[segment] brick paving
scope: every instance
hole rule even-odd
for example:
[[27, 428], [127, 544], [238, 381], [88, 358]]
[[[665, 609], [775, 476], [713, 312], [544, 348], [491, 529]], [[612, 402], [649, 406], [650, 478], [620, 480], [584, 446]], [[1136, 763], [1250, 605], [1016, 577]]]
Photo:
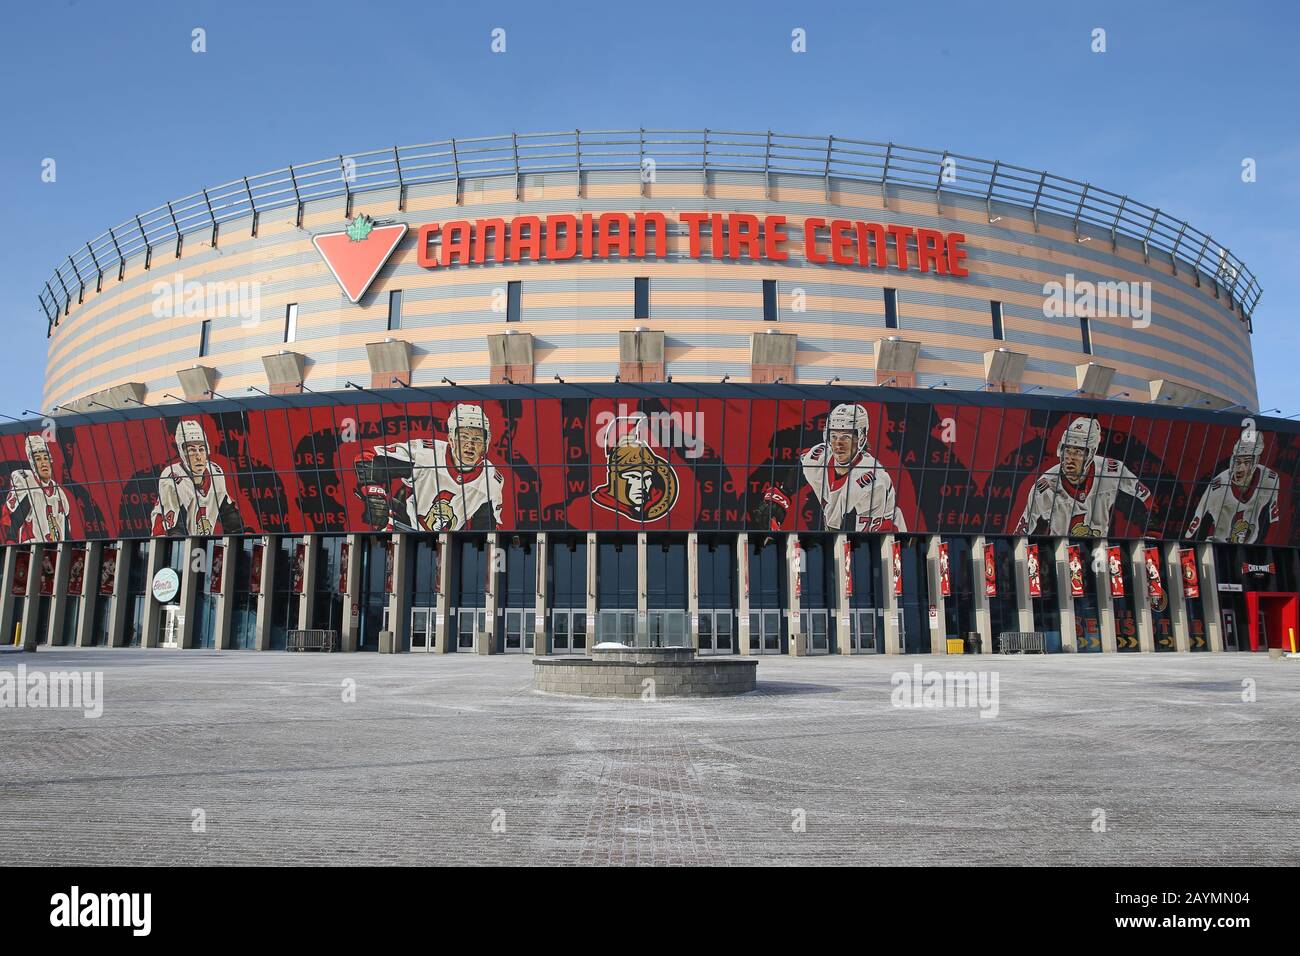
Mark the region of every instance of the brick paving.
[[[318, 655], [70, 649], [0, 657], [0, 669], [103, 670], [106, 708], [97, 721], [65, 710], [0, 709], [0, 865], [49, 864], [795, 864], [1296, 864], [1300, 858], [1300, 663], [1250, 655], [1102, 655], [1013, 658], [763, 658], [756, 694], [719, 700], [597, 701], [534, 695], [530, 660], [521, 657]], [[973, 709], [899, 709], [890, 705], [891, 675], [919, 663], [929, 670], [996, 670], [1000, 681], [999, 716], [985, 720]], [[1242, 702], [1245, 679], [1254, 680], [1257, 700]], [[355, 682], [356, 702], [344, 703], [344, 681]], [[1095, 812], [1105, 811], [1106, 832], [1093, 832]]]

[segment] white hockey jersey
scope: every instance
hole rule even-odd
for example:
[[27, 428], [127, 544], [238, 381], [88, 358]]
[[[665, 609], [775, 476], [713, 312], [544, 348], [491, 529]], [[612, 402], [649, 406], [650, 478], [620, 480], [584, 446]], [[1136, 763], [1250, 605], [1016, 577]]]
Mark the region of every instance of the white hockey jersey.
[[183, 517], [185, 534], [197, 536], [212, 536], [218, 525], [221, 508], [228, 503], [233, 505], [223, 470], [215, 462], [209, 461], [203, 481], [196, 482], [182, 462], [173, 462], [160, 473], [158, 481], [158, 501], [151, 514], [154, 535], [173, 534]]
[[375, 448], [373, 454], [413, 463], [413, 476], [405, 480], [414, 492], [406, 500], [408, 527], [432, 531], [453, 531], [463, 529], [467, 521], [475, 516], [485, 504], [489, 504], [495, 528], [502, 525], [503, 491], [504, 480], [499, 470], [484, 458], [474, 468], [463, 470], [455, 465], [448, 442], [441, 439], [426, 440], [418, 439]]
[[54, 481], [42, 482], [33, 470], [19, 469], [11, 474], [12, 487], [6, 499], [6, 523], [16, 530], [10, 532], [21, 543], [38, 541], [53, 542], [65, 540], [68, 534], [69, 500], [65, 490]]
[[842, 474], [836, 469], [827, 443], [820, 443], [803, 454], [801, 462], [804, 477], [821, 504], [826, 529], [840, 530], [847, 515], [854, 514], [853, 527], [842, 529], [864, 532], [906, 531], [904, 520], [897, 506], [895, 489], [887, 471], [873, 456], [864, 451], [858, 454]]
[[1278, 493], [1279, 479], [1276, 471], [1257, 464], [1250, 480], [1243, 490], [1232, 484], [1230, 470], [1225, 470], [1216, 476], [1201, 497], [1185, 535], [1188, 540], [1197, 538], [1207, 518], [1211, 523], [1208, 535], [1210, 540], [1229, 543], [1248, 544], [1257, 542], [1266, 526], [1279, 521]]
[[[1105, 537], [1109, 532], [1113, 508], [1120, 493], [1135, 498], [1145, 507], [1150, 506], [1150, 491], [1125, 465], [1115, 459], [1098, 456], [1092, 460], [1082, 481], [1077, 485], [1070, 483], [1061, 473], [1059, 464], [1053, 466], [1036, 480], [1015, 532], [1019, 535], [1036, 533], [1075, 537]], [[1044, 520], [1047, 524], [1046, 531], [1038, 529]]]

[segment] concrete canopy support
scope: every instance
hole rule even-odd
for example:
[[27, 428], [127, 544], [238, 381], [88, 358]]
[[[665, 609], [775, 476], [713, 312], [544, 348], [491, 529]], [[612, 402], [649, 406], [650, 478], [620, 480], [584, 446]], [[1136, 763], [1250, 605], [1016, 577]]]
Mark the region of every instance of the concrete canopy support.
[[[255, 623], [256, 635], [255, 645], [258, 651], [270, 650], [272, 645], [272, 636], [275, 581], [276, 550], [278, 546], [278, 538], [267, 536], [260, 540], [263, 550], [262, 571]], [[345, 620], [351, 620], [347, 617], [345, 608]]]
[[507, 379], [516, 384], [533, 384], [535, 374], [534, 353], [534, 341], [532, 333], [512, 331], [501, 334], [489, 334], [487, 338], [490, 373], [490, 384], [500, 384]]
[[195, 608], [195, 601], [198, 588], [199, 572], [195, 570], [195, 551], [204, 551], [202, 539], [188, 538], [183, 541], [184, 553], [180, 590], [176, 600], [179, 607], [179, 622], [178, 648], [188, 649], [193, 648]]
[[604, 638], [598, 633], [597, 604], [597, 571], [598, 557], [597, 536], [593, 531], [586, 534], [586, 602], [587, 624], [587, 653], [591, 655], [591, 650], [595, 644], [601, 642]]
[[[112, 647], [128, 646], [129, 641], [126, 631], [126, 620], [128, 611], [132, 608], [133, 601], [129, 589], [134, 547], [128, 542], [118, 541], [115, 546], [116, 562], [113, 591], [110, 597], [110, 605], [107, 644]], [[100, 559], [101, 563], [109, 559], [106, 551], [101, 551]], [[150, 595], [146, 594], [144, 600], [150, 600]]]
[[636, 539], [637, 579], [636, 643], [641, 646], [646, 646], [648, 642], [648, 588], [647, 537], [645, 532], [638, 532]]
[[1190, 630], [1185, 597], [1182, 582], [1182, 570], [1180, 556], [1180, 545], [1176, 542], [1167, 542], [1161, 546], [1163, 557], [1163, 582], [1169, 605], [1169, 611], [1174, 633], [1175, 649], [1179, 652], [1190, 652]]
[[479, 654], [492, 654], [497, 652], [496, 642], [499, 581], [498, 564], [498, 539], [496, 534], [487, 534], [485, 538], [484, 546], [487, 569], [487, 576], [485, 588], [485, 602], [484, 627], [482, 631], [476, 631], [474, 638], [475, 652]]
[[105, 406], [111, 409], [119, 409], [137, 407], [142, 404], [147, 390], [146, 384], [135, 382], [127, 382], [88, 394], [77, 399], [59, 404], [60, 415], [68, 413], [87, 414], [102, 410]]
[[318, 553], [316, 536], [306, 535], [301, 538], [304, 550], [302, 577], [303, 590], [299, 598], [297, 628], [304, 630], [312, 628], [314, 603], [312, 599], [316, 589]]
[[235, 537], [222, 537], [218, 543], [222, 545], [224, 550], [222, 575], [215, 609], [214, 648], [218, 650], [229, 649], [232, 645], [232, 627], [234, 604], [236, 596], [236, 570], [239, 564], [236, 548], [241, 544]]
[[801, 587], [807, 558], [801, 547], [798, 536], [793, 534], [786, 537], [785, 558], [787, 573], [788, 617], [788, 648], [791, 656], [806, 656], [809, 652], [807, 637], [801, 628]]
[[1110, 588], [1109, 565], [1109, 547], [1106, 539], [1100, 539], [1093, 547], [1088, 557], [1093, 570], [1103, 653], [1117, 653], [1117, 640], [1113, 600]]
[[296, 394], [302, 391], [306, 361], [305, 356], [291, 351], [283, 350], [278, 353], [261, 357], [270, 393], [274, 395]]
[[793, 334], [779, 333], [770, 330], [764, 333], [751, 333], [751, 383], [795, 382], [796, 376], [797, 336]]
[[688, 638], [690, 645], [698, 652], [700, 644], [699, 637], [699, 574], [698, 551], [698, 533], [690, 532], [687, 536], [687, 609], [689, 633]]
[[750, 606], [748, 562], [749, 561], [748, 536], [742, 532], [737, 535], [735, 555], [737, 562], [736, 573], [738, 603], [737, 612], [737, 650], [740, 655], [747, 656], [751, 653], [750, 644]]
[[47, 631], [43, 641], [54, 646], [62, 637], [68, 610], [69, 597], [67, 590], [72, 551], [75, 546], [63, 541], [56, 548], [54, 591], [50, 598], [50, 608]]
[[832, 541], [835, 552], [835, 578], [836, 596], [835, 601], [837, 653], [847, 655], [852, 654], [852, 645], [849, 622], [849, 617], [851, 612], [848, 579], [851, 568], [850, 562], [845, 560], [849, 542], [845, 534], [837, 534]]
[[1071, 592], [1069, 560], [1069, 539], [1055, 539], [1051, 546], [1051, 557], [1055, 562], [1055, 576], [1061, 637], [1062, 651], [1068, 653], [1077, 652], [1076, 625], [1074, 610], [1074, 600]]
[[103, 550], [103, 542], [89, 542], [86, 546], [86, 554], [83, 569], [82, 596], [75, 634], [75, 643], [77, 647], [92, 646], [96, 606], [98, 598], [99, 567]]
[[34, 651], [42, 637], [37, 631], [37, 623], [39, 619], [39, 584], [41, 565], [41, 547], [34, 545], [29, 547], [29, 570], [21, 624], [21, 634], [24, 651]]
[[619, 373], [623, 382], [661, 382], [665, 380], [665, 367], [664, 332], [641, 329], [619, 332], [619, 344], [620, 354]]
[[904, 651], [899, 628], [899, 602], [895, 592], [893, 562], [893, 555], [895, 536], [887, 533], [880, 538], [881, 572], [881, 603], [884, 614], [882, 623], [884, 636], [885, 654], [898, 654]]
[[1019, 392], [1028, 356], [1024, 353], [1015, 351], [1004, 347], [1000, 347], [983, 353], [986, 385], [991, 391], [1007, 393]]
[[1202, 410], [1214, 410], [1232, 407], [1233, 403], [1215, 394], [1196, 387], [1165, 379], [1149, 380], [1149, 388], [1152, 404], [1175, 407], [1184, 406], [1193, 406]]
[[936, 617], [931, 619], [930, 630], [931, 654], [947, 654], [946, 611], [945, 600], [941, 592], [940, 553], [941, 536], [934, 535], [927, 539], [927, 555], [926, 560], [928, 591], [931, 603], [936, 610]]
[[[393, 634], [393, 648], [396, 653], [409, 649], [409, 626], [411, 610], [410, 606], [409, 569], [414, 540], [410, 534], [393, 533], [392, 537], [393, 551], [392, 593], [387, 596], [388, 614], [388, 628]], [[489, 562], [491, 562], [494, 536], [489, 536], [488, 551]], [[489, 606], [488, 627], [490, 632], [494, 608]], [[488, 603], [493, 602], [494, 587], [489, 584]], [[310, 595], [305, 588], [304, 599], [309, 599]], [[307, 578], [308, 583], [314, 582], [314, 578]], [[495, 577], [490, 574], [489, 580]]]
[[535, 656], [544, 656], [548, 653], [547, 630], [546, 624], [548, 611], [546, 597], [547, 566], [549, 559], [548, 536], [546, 532], [541, 532], [536, 535], [534, 546], [535, 579], [534, 588], [534, 621], [533, 652]]
[[903, 339], [895, 334], [881, 339], [875, 343], [876, 366], [875, 371], [875, 381], [876, 385], [903, 388], [916, 387], [916, 366], [921, 342]]
[[984, 558], [986, 539], [982, 535], [971, 538], [970, 569], [973, 583], [972, 594], [976, 626], [980, 636], [981, 654], [991, 654], [993, 650], [990, 607], [984, 584], [985, 579]]
[[172, 539], [151, 538], [147, 546], [144, 607], [141, 626], [141, 646], [145, 648], [155, 648], [159, 646], [159, 626], [162, 615], [162, 604], [153, 597], [151, 589], [153, 579], [161, 568], [166, 566]]
[[1200, 592], [1203, 605], [1207, 635], [1211, 651], [1220, 652], [1224, 650], [1221, 609], [1218, 594], [1218, 578], [1213, 543], [1204, 542], [1196, 545]]
[[411, 377], [411, 344], [403, 340], [389, 338], [382, 342], [365, 344], [371, 373], [371, 388], [390, 388], [400, 386], [409, 386]]
[[[1035, 631], [1033, 608], [1029, 585], [1028, 551], [1029, 543], [1026, 538], [1017, 538], [1014, 542], [1014, 558], [1013, 562], [1015, 591], [1017, 603], [1018, 627], [1023, 632]], [[1040, 562], [1042, 557], [1040, 552]]]
[[1077, 390], [1082, 398], [1103, 398], [1107, 397], [1117, 369], [1092, 362], [1075, 365]]
[[214, 368], [195, 364], [192, 368], [177, 370], [176, 374], [186, 401], [196, 402], [210, 399], [216, 382], [217, 374]]
[[1151, 611], [1145, 557], [1145, 543], [1141, 541], [1128, 542], [1128, 553], [1133, 590], [1132, 597], [1138, 631], [1139, 651], [1145, 653], [1154, 653], [1156, 649], [1153, 617]]
[[[435, 617], [435, 627], [436, 631], [435, 648], [436, 653], [443, 654], [456, 650], [457, 636], [452, 633], [450, 625], [450, 590], [453, 547], [451, 535], [447, 532], [441, 532], [438, 539], [437, 587]], [[359, 595], [360, 580], [358, 563], [358, 575], [355, 593]], [[350, 582], [349, 589], [354, 588]]]

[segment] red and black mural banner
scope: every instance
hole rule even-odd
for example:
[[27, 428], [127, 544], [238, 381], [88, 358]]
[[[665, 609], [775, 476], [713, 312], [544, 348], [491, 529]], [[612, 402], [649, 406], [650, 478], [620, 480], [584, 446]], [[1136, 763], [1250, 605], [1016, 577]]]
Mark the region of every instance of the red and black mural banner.
[[110, 596], [115, 592], [117, 569], [119, 555], [119, 549], [115, 547], [105, 547], [101, 554], [98, 593], [103, 596]]
[[1108, 550], [1108, 568], [1110, 580], [1110, 592], [1113, 597], [1124, 597], [1126, 593], [1123, 572], [1123, 566], [1122, 549], [1118, 546], [1111, 546]]
[[264, 546], [260, 543], [254, 543], [252, 547], [250, 565], [249, 590], [251, 594], [261, 595], [262, 586], [264, 555]]
[[996, 569], [995, 548], [993, 544], [986, 544], [984, 548], [984, 557], [983, 561], [984, 571], [984, 584], [986, 596], [996, 596], [998, 592], [997, 585]]
[[1225, 416], [1214, 422], [1109, 411], [878, 399], [876, 390], [792, 388], [793, 397], [758, 397], [675, 386], [624, 396], [487, 397], [469, 389], [446, 390], [461, 397], [436, 400], [417, 390], [387, 392], [384, 402], [343, 394], [305, 403], [178, 414], [170, 407], [101, 420], [71, 419], [51, 433], [0, 429], [0, 537], [11, 543], [264, 534], [478, 531], [745, 531], [967, 534], [1006, 536], [1212, 541], [1261, 545], [1294, 545], [1299, 537], [1293, 500], [1300, 460], [1300, 432], [1259, 430]]
[[81, 596], [83, 592], [86, 557], [86, 547], [73, 547], [69, 553], [69, 563], [67, 593], [72, 596]]
[[940, 593], [945, 597], [951, 596], [951, 571], [948, 547], [947, 542], [941, 542], [938, 547]]
[[301, 542], [295, 545], [294, 557], [291, 570], [291, 589], [293, 594], [302, 594], [304, 590], [306, 545]]
[[892, 568], [891, 568], [894, 596], [900, 596], [903, 594], [903, 580], [901, 556], [901, 543], [897, 541], [893, 542], [892, 557]]
[[1168, 607], [1168, 601], [1160, 569], [1160, 550], [1156, 546], [1144, 549], [1144, 560], [1148, 585], [1148, 594], [1152, 611], [1162, 612]]
[[1073, 597], [1082, 597], [1085, 593], [1084, 567], [1080, 547], [1071, 544], [1068, 548], [1068, 566], [1070, 577], [1070, 592]]
[[845, 581], [844, 588], [844, 596], [850, 599], [853, 595], [852, 552], [852, 543], [847, 540], [843, 542], [843, 556]]
[[1041, 572], [1039, 558], [1039, 545], [1031, 543], [1027, 547], [1027, 563], [1029, 596], [1042, 597]]
[[25, 596], [27, 592], [30, 567], [30, 552], [21, 549], [15, 555], [15, 567], [11, 590], [12, 596]]
[[53, 596], [55, 579], [55, 565], [57, 552], [52, 548], [41, 548], [40, 553], [40, 568], [39, 591], [41, 596]]
[[340, 543], [339, 554], [338, 578], [336, 584], [336, 590], [338, 594], [343, 594], [347, 593], [347, 584], [349, 559], [350, 555], [350, 546], [347, 541]]
[[1179, 554], [1184, 594], [1186, 598], [1199, 598], [1199, 579], [1196, 556], [1194, 549], [1181, 549]]
[[211, 569], [208, 578], [208, 588], [209, 594], [220, 594], [224, 575], [225, 549], [223, 545], [214, 544], [212, 548]]

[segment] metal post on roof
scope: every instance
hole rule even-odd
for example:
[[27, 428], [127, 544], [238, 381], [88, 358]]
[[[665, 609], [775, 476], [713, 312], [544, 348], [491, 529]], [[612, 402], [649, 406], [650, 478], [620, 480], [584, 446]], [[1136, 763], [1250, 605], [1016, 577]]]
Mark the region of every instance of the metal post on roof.
[[250, 236], [255, 238], [257, 234], [259, 216], [249, 182], [246, 176], [243, 179], [250, 208]]
[[461, 176], [459, 167], [457, 147], [455, 137], [450, 140], [451, 146], [453, 164], [454, 186], [454, 205], [461, 205], [462, 200], [461, 191]]
[[887, 144], [886, 152], [880, 180], [880, 193], [883, 208], [888, 209], [888, 202], [886, 190], [886, 182], [888, 178], [893, 146], [892, 142]]
[[941, 193], [943, 182], [943, 178], [949, 153], [946, 149], [941, 158], [936, 179], [935, 191], [936, 213], [942, 215], [942, 206]]
[[827, 203], [831, 201], [830, 175], [834, 136], [830, 134], [827, 138], [826, 151], [824, 163], [824, 196]]
[[108, 231], [112, 243], [117, 256], [119, 265], [117, 281], [121, 282], [124, 278], [125, 263], [120, 246], [115, 235], [114, 228], [110, 227]]
[[405, 187], [398, 147], [394, 144], [393, 151], [394, 161], [398, 184], [398, 202], [397, 207], [399, 212], [404, 211], [405, 205]]
[[40, 305], [47, 318], [47, 337], [49, 337], [49, 329], [52, 328], [53, 322], [53, 317], [50, 310], [50, 306], [46, 304], [44, 298], [38, 295], [38, 302]]
[[293, 165], [289, 164], [288, 170], [295, 198], [296, 208], [295, 224], [297, 228], [302, 228], [304, 208], [304, 204], [302, 200], [296, 179], [296, 174]]
[[1034, 230], [1037, 234], [1039, 227], [1038, 211], [1047, 174], [1044, 170], [1040, 175], [1040, 179], [1037, 188], [1031, 210]]
[[765, 198], [770, 200], [771, 196], [770, 164], [772, 140], [772, 131], [768, 130], [766, 136], [766, 141], [764, 159], [764, 168]]
[[989, 180], [988, 187], [986, 191], [986, 219], [991, 223], [993, 220], [991, 209], [991, 200], [1000, 166], [1000, 160], [996, 160], [993, 165]]
[[182, 236], [179, 227], [171, 202], [166, 203], [173, 226], [174, 232], [176, 237], [175, 258], [180, 258], [182, 251]]
[[1178, 250], [1184, 235], [1188, 225], [1185, 221], [1180, 224], [1180, 228], [1171, 251], [1171, 268], [1173, 277], [1178, 275], [1177, 262]]
[[517, 138], [517, 132], [512, 132], [512, 141], [513, 159], [515, 171], [515, 202], [521, 201], [521, 175]]
[[152, 245], [143, 226], [139, 215], [135, 215], [135, 220], [145, 246], [146, 253], [144, 267], [146, 271], [151, 268], [152, 252]]
[[[69, 314], [70, 308], [70, 293], [66, 285], [60, 272], [56, 268], [55, 277], [63, 290], [64, 294], [64, 299], [62, 311], [63, 316]], [[56, 325], [58, 324], [56, 319]]]
[[641, 181], [641, 196], [645, 195], [646, 178], [645, 177], [645, 126], [637, 131], [636, 152], [636, 160], [637, 176]]
[[[1117, 231], [1127, 200], [1127, 196], [1123, 196], [1119, 205], [1111, 227], [1112, 253], [1117, 252]], [[1145, 252], [1145, 242], [1144, 244], [1144, 254]]]
[[344, 215], [344, 219], [351, 219], [352, 196], [347, 168], [343, 155], [341, 153], [338, 158], [340, 166], [341, 180], [342, 180], [345, 200]]
[[708, 195], [708, 135], [709, 131], [706, 127], [702, 132], [702, 193], [706, 198]]
[[575, 168], [576, 172], [576, 198], [581, 199], [582, 195], [583, 180], [580, 135], [580, 130], [575, 128], [574, 133]]
[[74, 275], [76, 276], [79, 288], [78, 299], [80, 305], [84, 300], [84, 293], [85, 283], [71, 256], [66, 259], [72, 267]]
[[1142, 244], [1144, 256], [1144, 263], [1149, 264], [1149, 240], [1160, 215], [1160, 211], [1157, 207], [1154, 211], [1142, 240]]
[[202, 192], [210, 218], [212, 227], [211, 239], [210, 244], [212, 248], [216, 248], [218, 239], [218, 226], [208, 193], [205, 188]]
[[59, 312], [57, 296], [54, 293], [48, 281], [46, 281], [45, 287], [49, 295], [50, 305], [53, 311], [53, 324], [58, 325]]
[[102, 292], [102, 285], [103, 271], [98, 262], [90, 243], [86, 243], [85, 246], [91, 258], [97, 272], [96, 293]]
[[1197, 287], [1201, 286], [1201, 263], [1211, 238], [1206, 234], [1200, 250], [1194, 263], [1194, 280]]
[[1082, 210], [1086, 202], [1087, 195], [1090, 188], [1090, 183], [1085, 183], [1084, 188], [1080, 196], [1079, 202], [1076, 208], [1076, 212], [1073, 221], [1073, 231], [1076, 242], [1080, 240], [1080, 234], [1079, 227]]

